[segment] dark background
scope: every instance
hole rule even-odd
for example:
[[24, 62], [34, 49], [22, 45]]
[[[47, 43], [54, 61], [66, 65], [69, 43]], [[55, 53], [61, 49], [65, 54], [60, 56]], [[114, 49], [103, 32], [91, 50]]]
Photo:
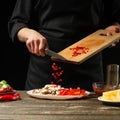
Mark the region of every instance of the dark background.
[[27, 50], [24, 44], [16, 44], [18, 45], [13, 44], [10, 38], [9, 39], [7, 24], [8, 26], [8, 21], [10, 18], [15, 4], [16, 0], [6, 0], [2, 2], [0, 9], [1, 9], [0, 12], [1, 17], [0, 19], [0, 23], [1, 35], [0, 33], [1, 39], [1, 52], [2, 50], [1, 57], [1, 67], [0, 80], [5, 80], [12, 86], [16, 89], [24, 89], [24, 87], [26, 76], [27, 68], [29, 57], [28, 51]]
[[[27, 69], [29, 58], [29, 54], [24, 44], [22, 44], [14, 45], [9, 37], [7, 28], [8, 20], [9, 20], [13, 10], [16, 0], [4, 0], [6, 1], [2, 1], [0, 9], [1, 9], [0, 12], [1, 17], [0, 20], [1, 20], [0, 22], [1, 26], [0, 24], [1, 33], [0, 31], [1, 49], [1, 67], [0, 65], [1, 71], [0, 76], [0, 80], [6, 80], [12, 86], [17, 90], [24, 89], [24, 86], [26, 78]], [[119, 54], [120, 48], [120, 42], [116, 47], [112, 48], [108, 48], [103, 51], [103, 57], [104, 67], [104, 71], [106, 70], [106, 66], [109, 64], [115, 63], [116, 64], [120, 64], [120, 52]]]

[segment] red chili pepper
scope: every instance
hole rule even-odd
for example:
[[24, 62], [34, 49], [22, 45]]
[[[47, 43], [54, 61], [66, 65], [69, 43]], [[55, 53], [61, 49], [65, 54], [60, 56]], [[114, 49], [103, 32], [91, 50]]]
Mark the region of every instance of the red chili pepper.
[[1, 88], [0, 90], [0, 94], [5, 93], [5, 89]]
[[55, 62], [54, 64], [53, 62], [52, 66], [51, 66], [54, 71], [58, 70], [58, 67]]
[[9, 92], [13, 92], [15, 90], [11, 87], [7, 88], [0, 88], [0, 94], [3, 94]]
[[8, 92], [13, 92], [15, 90], [11, 87], [10, 86]]
[[20, 94], [19, 93], [15, 93], [14, 96], [16, 100], [19, 99], [20, 99]]
[[18, 93], [14, 93], [16, 94], [9, 94], [1, 95], [0, 98], [1, 101], [9, 101], [16, 100], [20, 99], [20, 94]]

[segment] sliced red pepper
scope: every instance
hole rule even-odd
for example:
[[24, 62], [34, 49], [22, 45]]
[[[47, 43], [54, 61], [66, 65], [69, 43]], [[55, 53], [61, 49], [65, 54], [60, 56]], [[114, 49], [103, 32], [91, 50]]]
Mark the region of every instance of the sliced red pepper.
[[67, 95], [67, 90], [65, 89], [61, 89], [59, 95]]
[[72, 89], [74, 88], [70, 88], [68, 89], [61, 89], [59, 95], [85, 95], [85, 90], [84, 89], [76, 88]]
[[89, 48], [80, 46], [77, 46], [69, 49], [73, 51], [72, 56], [74, 57], [84, 53], [85, 54], [88, 52]]
[[51, 67], [53, 71], [51, 75], [54, 79], [56, 81], [51, 81], [51, 83], [56, 84], [60, 84], [58, 83], [62, 82], [62, 78], [61, 77], [64, 71], [62, 70], [61, 66], [59, 66], [55, 63], [54, 62], [51, 66]]

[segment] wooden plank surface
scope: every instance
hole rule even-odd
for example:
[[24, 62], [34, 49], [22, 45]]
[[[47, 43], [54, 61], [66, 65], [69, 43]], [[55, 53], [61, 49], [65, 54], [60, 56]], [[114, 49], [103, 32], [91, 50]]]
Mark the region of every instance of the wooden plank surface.
[[[97, 31], [91, 34], [75, 43], [66, 48], [58, 53], [59, 54], [65, 58], [66, 59], [65, 61], [56, 59], [55, 57], [52, 57], [53, 60], [61, 61], [65, 62], [69, 62], [77, 64], [80, 64], [94, 55], [98, 53], [104, 49], [108, 47], [113, 43], [119, 40], [120, 40], [120, 33], [118, 33], [112, 32], [112, 35], [108, 36], [106, 35], [107, 31], [105, 30], [104, 30], [101, 29]], [[74, 51], [70, 49], [72, 48], [76, 48], [77, 46], [79, 47], [83, 47], [88, 48], [88, 51], [86, 53], [82, 53], [78, 55], [74, 56], [72, 56], [73, 52]], [[80, 52], [82, 51], [77, 51]]]
[[27, 95], [25, 91], [18, 91], [21, 95], [21, 100], [6, 102], [0, 102], [0, 120], [22, 120], [20, 119], [27, 120], [68, 120], [82, 120], [102, 120], [100, 119], [110, 120], [114, 119], [115, 120], [119, 120], [120, 112], [120, 106], [115, 106], [105, 105], [103, 104], [99, 101], [98, 100], [96, 96], [92, 95], [85, 98], [73, 100], [48, 100], [33, 98]]

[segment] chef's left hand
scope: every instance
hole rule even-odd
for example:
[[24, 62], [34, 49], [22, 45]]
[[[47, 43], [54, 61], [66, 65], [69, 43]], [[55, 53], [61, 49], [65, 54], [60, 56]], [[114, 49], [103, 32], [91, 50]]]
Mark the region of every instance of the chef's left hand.
[[[118, 23], [116, 23], [112, 25], [105, 28], [105, 30], [107, 30], [108, 31], [106, 35], [109, 36], [113, 35], [112, 34], [112, 32], [114, 32], [119, 33], [120, 31], [120, 24]], [[119, 41], [119, 40], [117, 41], [110, 46], [111, 47], [117, 46], [115, 45], [120, 42]]]

